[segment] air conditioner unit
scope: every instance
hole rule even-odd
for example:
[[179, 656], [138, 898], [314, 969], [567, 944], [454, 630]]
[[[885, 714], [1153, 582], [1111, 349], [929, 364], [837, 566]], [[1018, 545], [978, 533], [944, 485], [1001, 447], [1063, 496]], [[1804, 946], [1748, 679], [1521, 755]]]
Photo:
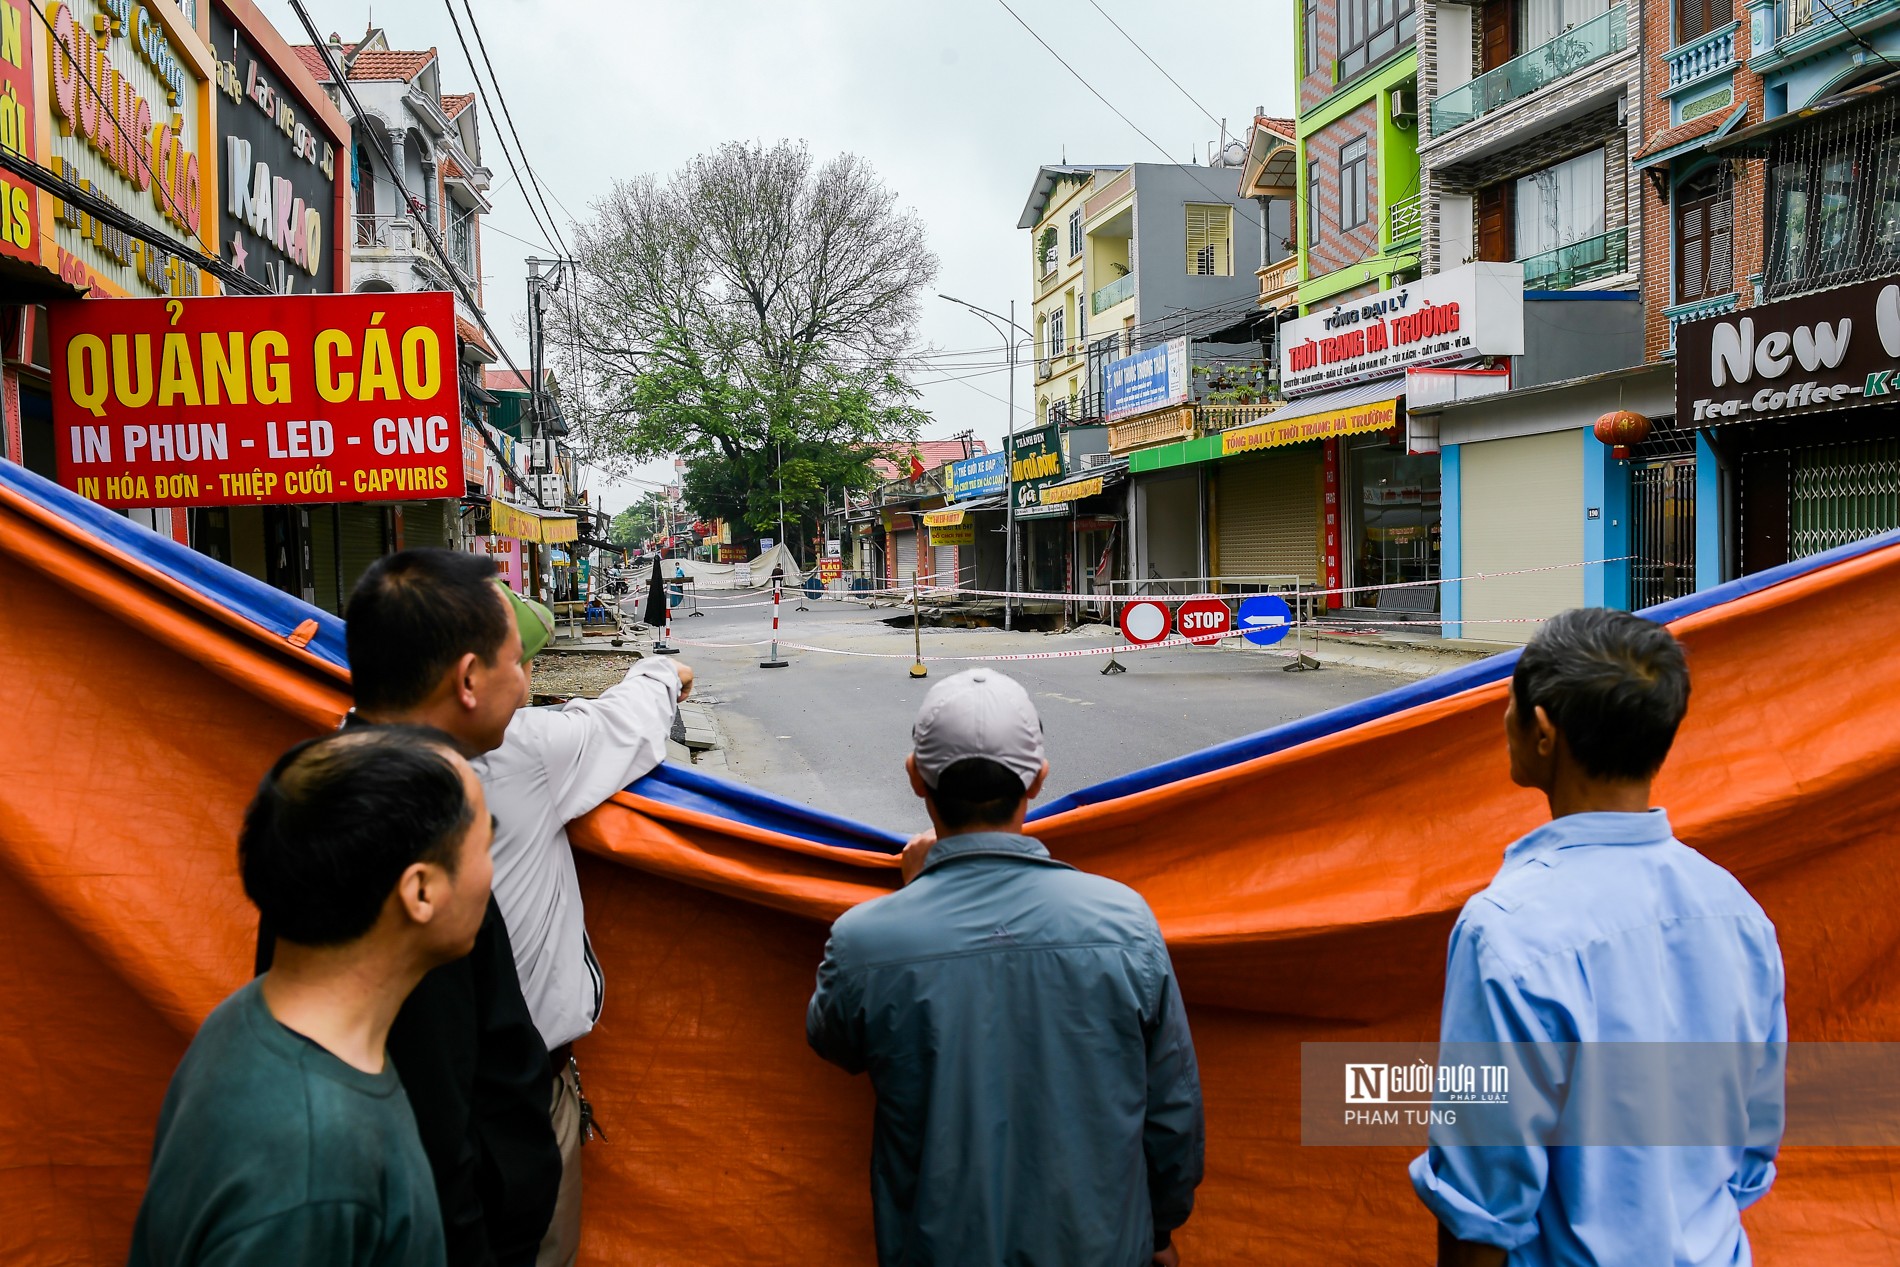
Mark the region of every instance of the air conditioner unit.
[[1106, 452], [1081, 454], [1080, 466], [1083, 471], [1091, 470], [1110, 465], [1115, 461], [1114, 455]]
[[1053, 369], [1053, 363], [1051, 359], [1040, 359], [1037, 363], [1037, 375], [1038, 379], [1045, 379], [1051, 376]]
[[1417, 114], [1417, 104], [1415, 90], [1404, 88], [1395, 88], [1389, 93], [1390, 114], [1395, 123], [1415, 119]]

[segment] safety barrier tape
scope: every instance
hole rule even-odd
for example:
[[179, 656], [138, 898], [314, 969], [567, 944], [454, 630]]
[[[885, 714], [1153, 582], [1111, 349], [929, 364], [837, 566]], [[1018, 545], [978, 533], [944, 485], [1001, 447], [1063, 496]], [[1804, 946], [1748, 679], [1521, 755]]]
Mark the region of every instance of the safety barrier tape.
[[[1185, 594], [1081, 594], [1054, 592], [976, 590], [967, 588], [920, 586], [917, 590], [920, 596], [946, 595], [1008, 598], [1049, 601], [1122, 604], [1139, 601], [1174, 603], [1209, 600], [1232, 601], [1269, 594], [1282, 597], [1309, 598], [1460, 583], [1526, 575], [1627, 561], [1635, 557], [1631, 555], [1495, 572], [1469, 574], [1435, 580], [1357, 585], [1325, 589], [1265, 590], [1242, 592], [1212, 592]], [[860, 592], [872, 596], [909, 596], [913, 590], [906, 588]]]

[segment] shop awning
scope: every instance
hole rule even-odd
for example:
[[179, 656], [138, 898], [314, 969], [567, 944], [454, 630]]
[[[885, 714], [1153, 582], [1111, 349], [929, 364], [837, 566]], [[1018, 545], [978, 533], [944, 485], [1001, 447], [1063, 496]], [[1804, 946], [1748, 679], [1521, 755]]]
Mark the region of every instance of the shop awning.
[[968, 508], [929, 511], [922, 514], [922, 523], [928, 527], [950, 527], [962, 524]]
[[954, 510], [958, 513], [976, 511], [999, 510], [1006, 508], [1007, 497], [1003, 494], [990, 494], [955, 503]]
[[1324, 438], [1385, 430], [1399, 424], [1398, 400], [1405, 392], [1405, 376], [1395, 375], [1324, 392], [1292, 402], [1260, 422], [1219, 433], [1221, 457]]
[[578, 520], [572, 516], [549, 514], [494, 500], [490, 506], [490, 521], [492, 534], [538, 544], [555, 544], [574, 541], [578, 536]]
[[1766, 153], [1768, 143], [1794, 128], [1816, 121], [1818, 116], [1838, 114], [1854, 106], [1900, 91], [1900, 72], [1895, 72], [1828, 96], [1802, 107], [1741, 129], [1706, 146], [1706, 153], [1736, 152], [1754, 154]]
[[1097, 468], [1085, 474], [1070, 477], [1059, 483], [1044, 486], [1040, 492], [1040, 503], [1045, 506], [1072, 502], [1096, 495], [1124, 481], [1127, 471], [1125, 464], [1119, 463], [1113, 466]]

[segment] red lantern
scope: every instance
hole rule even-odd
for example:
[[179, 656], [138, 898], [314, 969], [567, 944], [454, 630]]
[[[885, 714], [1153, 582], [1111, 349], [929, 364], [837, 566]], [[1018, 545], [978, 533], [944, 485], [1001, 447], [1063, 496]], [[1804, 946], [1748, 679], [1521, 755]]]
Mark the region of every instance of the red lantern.
[[1599, 441], [1612, 447], [1612, 457], [1618, 460], [1627, 459], [1630, 455], [1630, 448], [1647, 438], [1651, 430], [1650, 420], [1645, 416], [1629, 410], [1617, 410], [1598, 417], [1592, 430]]

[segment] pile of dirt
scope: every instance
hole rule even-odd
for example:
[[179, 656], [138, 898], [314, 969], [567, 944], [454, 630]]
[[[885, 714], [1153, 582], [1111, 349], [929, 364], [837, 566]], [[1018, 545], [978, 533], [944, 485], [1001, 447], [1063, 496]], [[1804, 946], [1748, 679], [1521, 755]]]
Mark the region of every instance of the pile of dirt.
[[537, 656], [532, 663], [532, 689], [536, 703], [551, 702], [574, 698], [594, 698], [624, 678], [629, 669], [642, 658], [636, 653], [611, 654], [549, 650]]

